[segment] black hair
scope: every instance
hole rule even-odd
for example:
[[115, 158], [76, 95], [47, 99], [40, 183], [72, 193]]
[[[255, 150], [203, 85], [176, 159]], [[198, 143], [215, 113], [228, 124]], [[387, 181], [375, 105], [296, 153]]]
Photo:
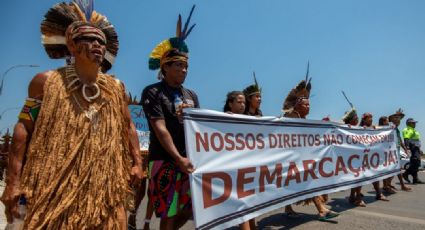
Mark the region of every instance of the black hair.
[[381, 126], [385, 125], [384, 122], [387, 121], [388, 121], [388, 117], [386, 116], [381, 116], [379, 119], [379, 124], [378, 122], [379, 126]]
[[239, 91], [232, 91], [228, 93], [227, 92], [226, 100], [223, 110], [223, 112], [230, 112], [231, 110], [230, 105], [229, 107], [229, 103], [233, 103], [239, 95], [240, 95], [244, 96], [243, 92]]

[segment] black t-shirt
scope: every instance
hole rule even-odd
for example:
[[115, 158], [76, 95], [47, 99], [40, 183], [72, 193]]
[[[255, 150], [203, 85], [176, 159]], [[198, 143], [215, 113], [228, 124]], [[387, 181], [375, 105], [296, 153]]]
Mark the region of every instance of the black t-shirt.
[[[148, 121], [152, 119], [164, 119], [165, 121], [166, 127], [170, 134], [177, 149], [182, 156], [186, 157], [186, 153], [184, 131], [184, 125], [177, 119], [175, 104], [176, 98], [182, 102], [191, 105], [195, 108], [199, 108], [199, 103], [198, 98], [195, 92], [184, 87], [174, 88], [169, 86], [163, 81], [147, 86], [143, 91], [141, 103]], [[173, 159], [164, 148], [163, 148], [155, 134], [149, 122], [148, 122], [150, 131], [149, 160], [162, 160], [173, 161]]]

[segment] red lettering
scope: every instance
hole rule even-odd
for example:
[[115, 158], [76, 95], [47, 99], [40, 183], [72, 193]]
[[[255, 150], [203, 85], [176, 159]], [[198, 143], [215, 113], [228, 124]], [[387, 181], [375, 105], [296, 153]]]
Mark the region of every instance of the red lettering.
[[197, 152], [201, 152], [200, 148], [201, 144], [205, 152], [209, 152], [209, 148], [208, 137], [207, 133], [203, 133], [204, 138], [202, 138], [201, 134], [198, 132], [195, 133], [196, 150]]
[[285, 186], [288, 186], [290, 180], [291, 180], [295, 179], [297, 184], [301, 182], [301, 179], [299, 171], [295, 163], [296, 162], [290, 162], [290, 164], [288, 168], [288, 171], [287, 176], [285, 182]]
[[[219, 152], [224, 148], [224, 142], [223, 138], [221, 134], [217, 132], [215, 132], [211, 134], [211, 146], [214, 151]], [[217, 144], [216, 140], [218, 139], [218, 146], [215, 144]]]
[[338, 175], [340, 171], [343, 171], [346, 175], [348, 172], [348, 170], [346, 168], [343, 157], [342, 156], [338, 156], [336, 164], [335, 175]]
[[263, 149], [265, 146], [265, 144], [263, 138], [264, 138], [263, 134], [259, 133], [261, 134], [257, 134], [256, 138], [257, 142], [257, 146], [258, 144], [257, 148], [259, 149]]
[[332, 158], [328, 157], [324, 157], [324, 159], [323, 157], [319, 163], [319, 173], [321, 176], [325, 178], [333, 176], [334, 172], [335, 171], [332, 171], [328, 173], [327, 174], [324, 170], [324, 166], [325, 162], [329, 162], [332, 163]]
[[256, 171], [256, 167], [248, 167], [250, 168], [238, 169], [237, 178], [237, 195], [239, 199], [250, 195], [255, 194], [255, 189], [245, 190], [244, 189], [244, 185], [250, 183], [251, 183], [254, 181], [254, 177], [250, 177], [246, 178], [246, 174], [251, 173], [255, 173]]
[[224, 139], [226, 143], [227, 144], [230, 144], [228, 145], [226, 145], [225, 149], [228, 151], [231, 151], [235, 149], [235, 144], [233, 140], [234, 135], [231, 133], [226, 133], [224, 137]]
[[[255, 139], [253, 134], [252, 133], [248, 133], [250, 134], [247, 134], [245, 138], [246, 146], [249, 150], [251, 150], [255, 149], [256, 145]], [[251, 139], [252, 143], [250, 145], [250, 141]]]
[[371, 165], [373, 169], [377, 169], [379, 167], [380, 157], [378, 153], [376, 152], [372, 154], [370, 160], [370, 165]]
[[284, 134], [283, 136], [284, 146], [286, 148], [291, 147], [290, 143], [289, 142], [290, 136], [288, 134]]
[[[212, 173], [206, 173], [202, 175], [202, 189], [204, 208], [208, 208], [221, 203], [228, 199], [230, 196], [232, 188], [232, 181], [231, 176], [226, 173], [222, 172], [216, 172]], [[212, 180], [215, 179], [220, 179], [222, 180], [224, 184], [224, 188], [223, 193], [222, 195], [218, 197], [213, 199], [212, 194]]]
[[[307, 181], [308, 179], [308, 175], [311, 175], [311, 178], [314, 179], [318, 179], [318, 178], [315, 173], [316, 164], [317, 164], [315, 160], [304, 160], [303, 162], [304, 172], [303, 181]], [[310, 167], [308, 166], [313, 165]]]
[[365, 168], [370, 169], [368, 157], [368, 154], [366, 154], [363, 156], [362, 169], [364, 172], [365, 170]]
[[360, 159], [359, 155], [351, 155], [348, 160], [348, 166], [349, 170], [353, 172], [355, 177], [359, 177], [360, 167], [356, 168], [353, 167], [353, 162], [352, 164], [353, 159]]
[[279, 163], [275, 165], [275, 169], [271, 175], [269, 170], [267, 166], [261, 166], [260, 169], [259, 187], [259, 191], [262, 192], [266, 191], [265, 190], [265, 182], [266, 180], [268, 184], [274, 183], [273, 182], [276, 178], [276, 187], [278, 188], [282, 187], [282, 164]]
[[387, 155], [389, 155], [388, 165], [395, 164], [396, 164], [396, 161], [394, 156], [391, 152]]
[[273, 134], [269, 134], [269, 147], [272, 148], [276, 148], [277, 144], [277, 140], [275, 135]]
[[241, 133], [237, 133], [239, 134], [236, 134], [236, 143], [241, 145], [237, 146], [236, 145], [236, 150], [244, 150], [245, 148], [245, 143], [243, 137], [245, 136]]

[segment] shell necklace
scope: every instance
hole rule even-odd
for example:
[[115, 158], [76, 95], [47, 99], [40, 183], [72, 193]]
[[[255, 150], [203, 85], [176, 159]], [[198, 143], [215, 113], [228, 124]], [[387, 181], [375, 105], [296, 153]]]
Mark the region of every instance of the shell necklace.
[[[88, 84], [84, 83], [82, 83], [75, 70], [75, 66], [73, 65], [67, 65], [66, 68], [66, 77], [69, 83], [67, 84], [66, 88], [70, 90], [71, 91], [73, 91], [81, 87], [81, 92], [84, 99], [85, 100], [89, 103], [91, 103], [99, 97], [101, 91], [97, 83]], [[98, 120], [98, 115], [97, 117], [99, 110], [92, 104], [90, 104], [88, 109], [84, 109], [75, 95], [76, 94], [72, 94], [73, 97], [76, 103], [81, 110], [84, 114], [87, 119], [96, 127]], [[92, 96], [88, 96], [86, 92], [87, 91], [87, 87], [91, 87], [95, 89], [96, 93]]]
[[[76, 72], [75, 67], [74, 65], [67, 65], [66, 68], [66, 76], [69, 80], [68, 86], [66, 87], [72, 91], [77, 88], [81, 86], [81, 84], [82, 84], [81, 91], [83, 97], [87, 102], [91, 103], [95, 100], [100, 96], [100, 89], [97, 83], [96, 82], [91, 84], [82, 83], [81, 81]], [[94, 89], [95, 89], [96, 93], [94, 95], [90, 96], [87, 95], [87, 88], [90, 87]]]

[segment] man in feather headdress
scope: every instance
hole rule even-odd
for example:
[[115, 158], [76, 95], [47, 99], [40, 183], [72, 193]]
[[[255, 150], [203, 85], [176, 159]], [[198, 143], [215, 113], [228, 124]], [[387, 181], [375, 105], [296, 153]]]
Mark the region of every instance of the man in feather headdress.
[[152, 70], [159, 70], [158, 74], [160, 82], [147, 86], [142, 92], [142, 105], [149, 123], [149, 128], [151, 132], [149, 150], [149, 174], [150, 178], [149, 191], [149, 198], [155, 209], [156, 216], [161, 218], [160, 229], [179, 229], [192, 215], [192, 209], [189, 182], [189, 175], [194, 169], [185, 152], [184, 128], [182, 118], [182, 109], [189, 107], [199, 108], [198, 98], [195, 92], [183, 87], [188, 68], [188, 47], [184, 41], [195, 25], [188, 27], [194, 6], [183, 29], [181, 25], [181, 16], [179, 15], [176, 37], [167, 39], [160, 43], [151, 53], [148, 66]]
[[[301, 81], [297, 86], [290, 91], [284, 102], [282, 111], [284, 112], [284, 117], [293, 118], [298, 118], [305, 119], [309, 113], [310, 109], [310, 104], [309, 100], [311, 88], [311, 78], [309, 78], [309, 63], [307, 69], [306, 79]], [[324, 221], [335, 217], [339, 215], [338, 213], [328, 209], [325, 205], [328, 199], [328, 195], [323, 195], [319, 196], [316, 196], [297, 203], [307, 205], [313, 202], [319, 213], [319, 220]], [[291, 205], [287, 205], [285, 208], [285, 212], [287, 213], [288, 217], [295, 217], [299, 215], [293, 210]]]
[[[401, 121], [404, 117], [405, 116], [402, 109], [400, 108], [393, 114], [388, 117], [388, 119], [394, 126], [395, 132], [396, 130], [397, 146], [397, 151], [400, 152], [401, 148], [403, 149], [406, 154], [408, 151], [407, 147], [405, 146], [401, 137], [401, 133], [399, 129], [399, 126]], [[398, 178], [400, 183], [401, 189], [404, 191], [409, 191], [413, 190], [410, 187], [406, 186], [402, 177], [402, 173], [398, 174]], [[386, 190], [388, 187], [392, 189], [396, 188], [391, 184], [393, 177], [388, 178], [384, 180], [384, 185], [383, 189]]]
[[[342, 122], [350, 127], [351, 126], [357, 126], [359, 122], [359, 120], [356, 109], [346, 95], [344, 91], [341, 92], [351, 107], [350, 111], [347, 111], [342, 118]], [[363, 196], [361, 192], [361, 186], [350, 189], [350, 195], [348, 199], [349, 202], [357, 206], [362, 207], [366, 207], [366, 205], [363, 200]]]
[[112, 76], [104, 73], [111, 67], [118, 50], [118, 42], [115, 30], [105, 17], [93, 11], [93, 1], [76, 1], [69, 3], [59, 3], [48, 11], [41, 25], [43, 44], [50, 58], [63, 58], [72, 57], [70, 63], [65, 67], [37, 74], [30, 83], [26, 102], [19, 116], [19, 121], [15, 127], [7, 178], [7, 185], [1, 201], [5, 204], [8, 223], [17, 217], [17, 203], [21, 196], [27, 198], [27, 210], [23, 229], [126, 229], [126, 209], [130, 209], [132, 193], [129, 182], [139, 185], [142, 173], [138, 139], [127, 106], [127, 98], [123, 84]]

